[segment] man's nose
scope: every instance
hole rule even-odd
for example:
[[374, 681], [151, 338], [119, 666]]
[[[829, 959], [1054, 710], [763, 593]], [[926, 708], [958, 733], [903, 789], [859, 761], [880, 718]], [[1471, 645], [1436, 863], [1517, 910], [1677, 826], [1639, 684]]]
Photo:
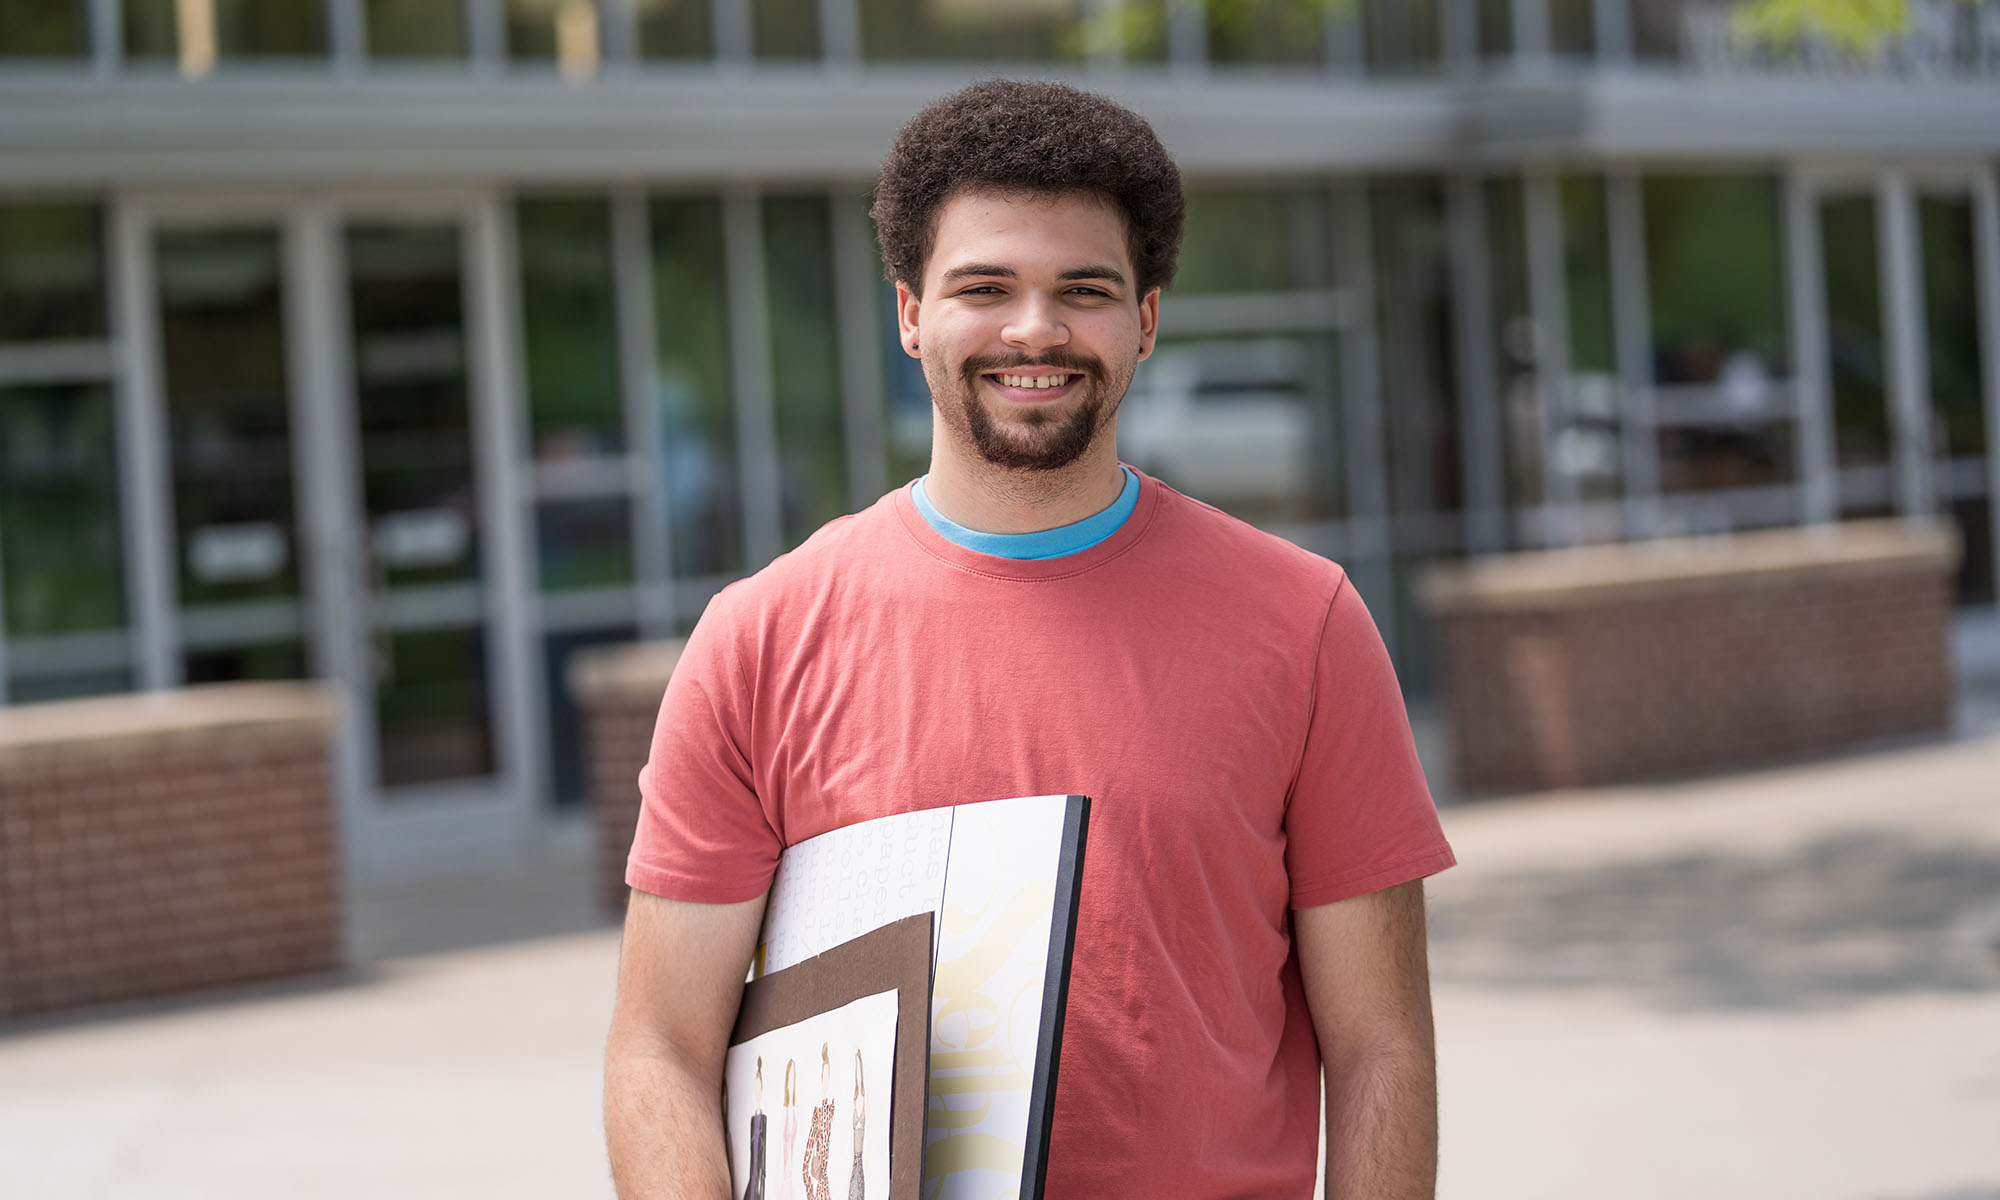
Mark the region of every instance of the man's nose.
[[1030, 354], [1050, 346], [1066, 344], [1069, 339], [1069, 329], [1057, 305], [1051, 299], [1035, 296], [1025, 296], [1002, 330], [1002, 338], [1009, 345]]

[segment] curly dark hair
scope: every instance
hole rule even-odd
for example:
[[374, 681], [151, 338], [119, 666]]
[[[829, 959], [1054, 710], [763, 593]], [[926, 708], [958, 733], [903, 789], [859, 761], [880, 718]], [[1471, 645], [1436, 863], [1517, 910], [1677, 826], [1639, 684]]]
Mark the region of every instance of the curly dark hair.
[[1172, 283], [1184, 223], [1185, 199], [1179, 171], [1146, 120], [1107, 98], [1058, 83], [990, 79], [929, 104], [902, 129], [882, 167], [871, 212], [876, 224], [887, 278], [919, 291], [942, 207], [957, 192], [982, 189], [1054, 195], [1095, 194], [1109, 201], [1123, 216], [1139, 294]]

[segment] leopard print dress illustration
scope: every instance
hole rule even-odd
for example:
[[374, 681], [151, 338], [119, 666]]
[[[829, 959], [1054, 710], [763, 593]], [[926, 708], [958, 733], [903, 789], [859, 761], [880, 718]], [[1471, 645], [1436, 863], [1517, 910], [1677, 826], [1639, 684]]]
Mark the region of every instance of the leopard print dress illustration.
[[807, 1200], [831, 1200], [829, 1168], [831, 1129], [834, 1106], [832, 1099], [824, 1099], [813, 1111], [804, 1152], [802, 1168]]

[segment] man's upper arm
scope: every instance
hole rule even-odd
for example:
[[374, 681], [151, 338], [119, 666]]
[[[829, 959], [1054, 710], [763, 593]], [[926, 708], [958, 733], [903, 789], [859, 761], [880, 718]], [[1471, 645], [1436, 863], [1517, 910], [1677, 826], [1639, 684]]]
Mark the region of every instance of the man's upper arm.
[[736, 1015], [764, 909], [765, 896], [734, 904], [704, 904], [673, 900], [634, 890], [631, 894], [621, 950], [612, 1031], [615, 1054], [620, 1039], [627, 1039], [624, 1049], [637, 1054], [668, 1052], [691, 1067], [703, 1070], [712, 1067], [719, 1088], [723, 1055]]
[[1414, 880], [1351, 898], [1293, 912], [1294, 935], [1306, 996], [1324, 1059], [1332, 1070], [1340, 1063], [1379, 1054], [1431, 1053], [1432, 1025], [1422, 880]]

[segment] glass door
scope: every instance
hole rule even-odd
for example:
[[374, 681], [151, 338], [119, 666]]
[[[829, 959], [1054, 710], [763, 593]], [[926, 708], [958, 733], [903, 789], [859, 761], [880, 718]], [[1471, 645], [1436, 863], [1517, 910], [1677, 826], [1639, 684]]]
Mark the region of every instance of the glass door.
[[371, 198], [161, 196], [123, 200], [119, 235], [140, 263], [127, 298], [139, 354], [133, 377], [135, 462], [158, 464], [135, 483], [145, 495], [136, 570], [147, 573], [144, 655], [158, 684], [320, 677], [343, 696], [337, 756], [349, 863], [359, 875], [381, 878], [496, 860], [519, 847], [539, 773], [521, 518], [509, 500], [517, 448], [507, 440], [511, 377], [503, 344], [500, 204], [490, 195], [417, 193]]
[[282, 222], [273, 216], [205, 224], [162, 223], [149, 238], [156, 297], [161, 422], [172, 516], [173, 573], [180, 674], [188, 684], [307, 676], [301, 525], [292, 463], [296, 439], [287, 344]]
[[466, 298], [464, 222], [447, 217], [348, 217], [341, 230], [356, 477], [364, 578], [366, 655], [371, 674], [376, 783], [392, 796], [407, 785], [486, 779], [496, 773], [489, 590]]
[[1816, 220], [1824, 337], [1820, 352], [1828, 396], [1838, 513], [1845, 519], [1903, 513], [1947, 516], [1959, 526], [1964, 551], [1957, 586], [1959, 602], [1989, 604], [1996, 600], [1995, 459], [1995, 374], [1986, 357], [1999, 350], [1985, 331], [1995, 326], [1986, 307], [2000, 280], [1980, 281], [1995, 253], [1980, 230], [1992, 222], [1993, 186], [1976, 171], [1886, 172], [1826, 179], [1815, 183], [1811, 211]]
[[1993, 494], [1995, 435], [1986, 383], [1995, 377], [1984, 357], [2000, 351], [2000, 347], [1982, 344], [1982, 325], [1992, 326], [1980, 303], [1977, 195], [1969, 186], [1929, 186], [1919, 181], [1915, 205], [1917, 254], [1921, 278], [1928, 409], [1933, 425], [1934, 476], [1940, 510], [1959, 525], [1963, 554], [1958, 581], [1958, 601], [1963, 604], [1992, 604], [1996, 597], [1995, 558], [1995, 506], [2000, 500]]
[[1839, 514], [1845, 519], [1884, 516], [1893, 511], [1889, 353], [1883, 317], [1883, 286], [1878, 239], [1878, 203], [1873, 187], [1865, 181], [1821, 191], [1816, 199], [1826, 337], [1824, 364], [1830, 404]]

